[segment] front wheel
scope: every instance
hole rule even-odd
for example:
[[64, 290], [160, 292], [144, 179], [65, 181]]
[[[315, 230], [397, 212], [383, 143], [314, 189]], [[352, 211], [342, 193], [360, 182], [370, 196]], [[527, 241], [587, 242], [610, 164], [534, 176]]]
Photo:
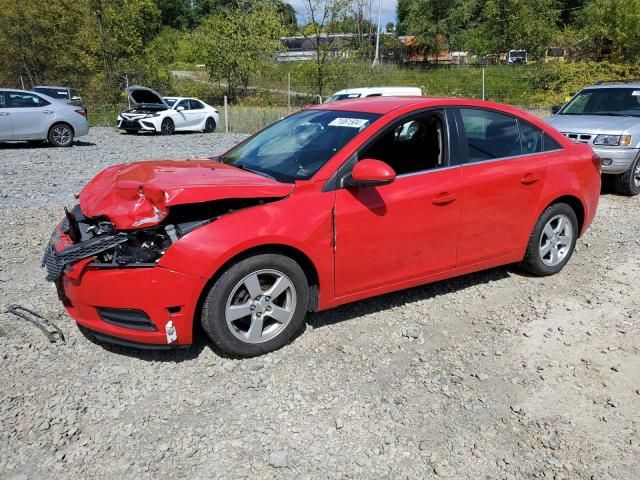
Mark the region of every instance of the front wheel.
[[206, 119], [205, 126], [205, 130], [204, 128], [205, 133], [211, 133], [215, 132], [216, 126], [216, 124], [213, 118], [210, 117]]
[[161, 126], [161, 134], [164, 135], [172, 135], [175, 131], [175, 127], [174, 123], [171, 119], [167, 118], [162, 121]]
[[59, 123], [52, 126], [49, 131], [48, 136], [48, 140], [50, 144], [56, 147], [70, 147], [73, 143], [74, 137], [74, 133], [72, 128], [68, 125]]
[[579, 226], [576, 214], [572, 207], [564, 203], [557, 203], [550, 206], [545, 210], [537, 221], [529, 240], [525, 257], [521, 265], [526, 270], [535, 275], [544, 276], [556, 274], [562, 270], [573, 254], [579, 233]]
[[616, 193], [627, 196], [634, 196], [640, 194], [640, 155], [639, 155], [628, 170], [624, 173], [616, 176], [614, 184]]
[[309, 289], [306, 277], [300, 266], [292, 258], [275, 254], [261, 254], [243, 260], [232, 266], [220, 276], [210, 289], [202, 307], [201, 322], [204, 329], [214, 343], [226, 353], [238, 357], [250, 357], [277, 350], [289, 342], [303, 327], [308, 304]]

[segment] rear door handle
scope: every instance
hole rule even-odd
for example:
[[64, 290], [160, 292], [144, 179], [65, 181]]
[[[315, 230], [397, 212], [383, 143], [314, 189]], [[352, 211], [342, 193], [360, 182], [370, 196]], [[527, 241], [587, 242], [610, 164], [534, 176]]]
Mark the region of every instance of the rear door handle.
[[451, 203], [457, 200], [457, 195], [449, 193], [450, 192], [444, 192], [439, 194], [431, 200], [434, 205], [446, 205]]
[[529, 185], [535, 183], [539, 180], [540, 180], [540, 176], [535, 174], [528, 173], [521, 179], [521, 183], [525, 185]]
[[48, 111], [43, 111], [43, 113], [48, 114], [52, 114], [55, 112], [51, 111], [50, 111], [46, 110]]
[[11, 115], [7, 112], [0, 112], [0, 116], [6, 116]]

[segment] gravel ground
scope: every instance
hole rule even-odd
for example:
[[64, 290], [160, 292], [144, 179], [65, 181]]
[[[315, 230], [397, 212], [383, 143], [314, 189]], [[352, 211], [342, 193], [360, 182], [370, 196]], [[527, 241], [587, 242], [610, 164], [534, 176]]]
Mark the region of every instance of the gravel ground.
[[512, 266], [376, 298], [310, 316], [306, 332], [291, 345], [263, 357], [241, 361], [220, 357], [205, 341], [183, 352], [142, 352], [93, 344], [83, 336], [63, 310], [39, 265], [42, 251], [64, 205], [73, 205], [73, 194], [104, 166], [133, 159], [215, 155], [242, 136], [193, 134], [170, 137], [132, 137], [97, 128], [72, 149], [0, 146], [0, 304], [14, 302], [37, 310], [61, 326], [68, 338], [67, 345], [51, 346], [37, 328], [0, 313], [0, 478], [296, 478], [416, 479], [446, 477], [458, 479], [637, 479], [640, 471], [640, 299], [640, 197], [631, 199], [604, 194], [596, 223], [579, 243], [577, 251], [562, 275], [542, 279], [528, 277]]

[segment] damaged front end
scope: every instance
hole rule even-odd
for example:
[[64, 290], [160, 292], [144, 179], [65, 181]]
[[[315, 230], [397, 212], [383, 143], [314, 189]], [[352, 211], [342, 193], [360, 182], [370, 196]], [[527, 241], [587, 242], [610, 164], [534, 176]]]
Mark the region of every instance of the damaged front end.
[[73, 278], [77, 277], [85, 267], [102, 269], [115, 268], [146, 268], [156, 266], [168, 248], [182, 237], [197, 228], [215, 220], [238, 209], [254, 205], [263, 204], [264, 200], [254, 199], [232, 199], [192, 205], [183, 205], [172, 208], [165, 220], [161, 223], [150, 227], [133, 230], [117, 230], [114, 224], [103, 218], [86, 218], [78, 205], [71, 211], [65, 210], [65, 219], [59, 224], [46, 248], [42, 264], [47, 270], [46, 279], [57, 284], [63, 272]]

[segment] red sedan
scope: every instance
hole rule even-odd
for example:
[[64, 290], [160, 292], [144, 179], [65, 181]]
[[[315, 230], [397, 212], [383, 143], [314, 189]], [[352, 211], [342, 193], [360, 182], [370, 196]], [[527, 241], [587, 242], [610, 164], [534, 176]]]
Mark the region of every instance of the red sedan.
[[56, 229], [43, 261], [69, 314], [98, 339], [139, 347], [168, 348], [191, 345], [198, 322], [219, 348], [234, 356], [253, 356], [274, 350], [289, 342], [302, 327], [307, 312], [327, 309], [352, 301], [505, 264], [518, 263], [535, 275], [557, 274], [569, 261], [578, 237], [589, 227], [596, 213], [600, 188], [600, 160], [587, 145], [575, 144], [537, 118], [511, 107], [480, 101], [417, 97], [348, 100], [310, 108], [282, 119], [214, 160], [141, 162], [110, 167], [98, 174], [80, 193], [80, 202]]

